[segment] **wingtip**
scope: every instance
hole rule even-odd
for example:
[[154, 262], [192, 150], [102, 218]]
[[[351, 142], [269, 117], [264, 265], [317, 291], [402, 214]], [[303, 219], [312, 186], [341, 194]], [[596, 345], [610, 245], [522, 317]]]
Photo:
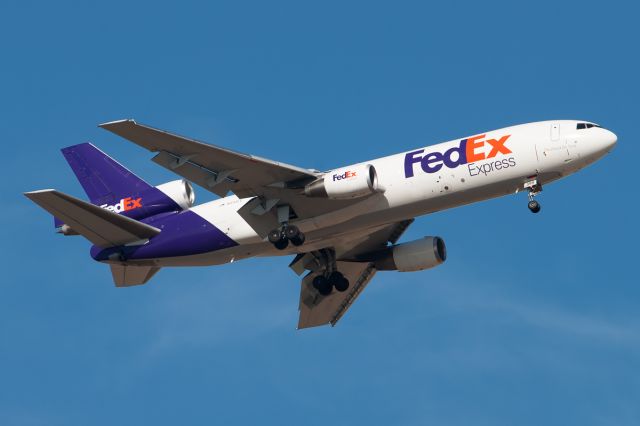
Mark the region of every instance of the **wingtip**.
[[131, 123], [136, 124], [136, 120], [130, 118], [128, 119], [124, 119], [112, 121], [104, 123], [98, 125], [98, 127], [102, 128], [106, 128], [114, 126], [123, 123]]
[[56, 192], [56, 190], [54, 189], [41, 189], [43, 190], [39, 190], [24, 192], [23, 193], [24, 196], [32, 200], [36, 199], [39, 194]]
[[48, 189], [43, 189], [39, 190], [29, 191], [22, 193], [25, 195], [38, 194], [36, 193], [51, 192], [56, 190], [51, 188], [50, 188]]

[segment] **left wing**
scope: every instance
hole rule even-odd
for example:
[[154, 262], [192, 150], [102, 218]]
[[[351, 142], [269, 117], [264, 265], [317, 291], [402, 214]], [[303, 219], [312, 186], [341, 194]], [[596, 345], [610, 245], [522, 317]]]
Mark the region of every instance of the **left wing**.
[[336, 200], [308, 197], [303, 194], [304, 186], [320, 177], [322, 173], [242, 153], [173, 134], [137, 123], [133, 120], [123, 120], [100, 124], [101, 127], [158, 154], [152, 158], [154, 162], [220, 196], [225, 196], [230, 190], [240, 198], [255, 197], [247, 207], [249, 212], [243, 216], [254, 228], [262, 229], [261, 222], [266, 222], [264, 235], [275, 226], [275, 219], [257, 218], [267, 212], [277, 205], [290, 205], [299, 219], [314, 217], [352, 205], [363, 200]]
[[101, 127], [158, 154], [154, 157], [153, 161], [219, 195], [224, 197], [230, 190], [241, 198], [261, 195], [265, 186], [300, 181], [311, 181], [316, 179], [316, 173], [306, 169], [250, 155], [239, 153], [231, 150], [173, 134], [137, 123], [133, 120], [129, 119], [100, 124]]
[[311, 271], [302, 279], [299, 306], [299, 316], [298, 329], [318, 326], [328, 324], [335, 325], [352, 305], [376, 273], [375, 265], [371, 262], [365, 262], [355, 261], [359, 255], [365, 254], [386, 247], [388, 243], [395, 244], [400, 237], [413, 221], [412, 219], [383, 226], [372, 230], [367, 230], [360, 234], [351, 235], [333, 248], [336, 259], [336, 268], [351, 282], [346, 292], [339, 292], [334, 289], [328, 296], [322, 296], [312, 285], [313, 279], [324, 271], [315, 260], [320, 255], [316, 253], [308, 253], [296, 256], [290, 267], [300, 275], [306, 270]]

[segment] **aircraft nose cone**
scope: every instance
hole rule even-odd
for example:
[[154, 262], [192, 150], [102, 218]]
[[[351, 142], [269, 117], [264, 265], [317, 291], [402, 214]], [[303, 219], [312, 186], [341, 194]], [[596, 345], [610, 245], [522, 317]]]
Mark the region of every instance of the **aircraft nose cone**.
[[608, 130], [604, 129], [604, 134], [602, 138], [603, 151], [607, 152], [611, 151], [615, 146], [617, 142], [617, 135], [612, 132]]

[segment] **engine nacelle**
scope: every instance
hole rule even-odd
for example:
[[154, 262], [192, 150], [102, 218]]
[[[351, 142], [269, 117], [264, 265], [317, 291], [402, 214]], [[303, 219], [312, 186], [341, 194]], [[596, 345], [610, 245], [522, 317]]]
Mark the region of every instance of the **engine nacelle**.
[[374, 193], [380, 191], [378, 183], [377, 173], [373, 165], [367, 164], [362, 164], [334, 170], [325, 174], [322, 178], [311, 183], [305, 187], [305, 194], [310, 197], [318, 197], [334, 199], [348, 199], [366, 196]]
[[375, 262], [376, 269], [381, 270], [396, 270], [402, 272], [406, 272], [417, 271], [432, 268], [441, 264], [446, 260], [446, 247], [443, 239], [439, 237], [432, 237], [428, 236], [421, 239], [392, 246], [379, 253], [376, 257]]
[[195, 199], [195, 193], [191, 184], [191, 183], [183, 179], [172, 181], [157, 186], [155, 187], [174, 201], [182, 210], [188, 209], [194, 205]]

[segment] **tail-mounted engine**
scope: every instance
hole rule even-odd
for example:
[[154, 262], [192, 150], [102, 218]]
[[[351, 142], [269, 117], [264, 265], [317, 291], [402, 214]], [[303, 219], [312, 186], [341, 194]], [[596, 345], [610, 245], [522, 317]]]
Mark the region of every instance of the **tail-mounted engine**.
[[138, 194], [127, 198], [114, 205], [100, 206], [119, 213], [123, 213], [134, 219], [139, 220], [164, 213], [175, 212], [189, 209], [195, 203], [195, 193], [190, 183], [185, 180], [176, 180], [153, 187]]
[[183, 179], [169, 182], [156, 186], [157, 189], [161, 191], [170, 198], [183, 210], [188, 209], [194, 205], [195, 199], [195, 193], [191, 184], [191, 183]]
[[351, 166], [327, 172], [322, 178], [305, 186], [305, 194], [310, 197], [318, 197], [334, 199], [346, 199], [363, 197], [380, 191], [378, 180], [377, 173], [373, 165], [368, 164], [362, 165]]

